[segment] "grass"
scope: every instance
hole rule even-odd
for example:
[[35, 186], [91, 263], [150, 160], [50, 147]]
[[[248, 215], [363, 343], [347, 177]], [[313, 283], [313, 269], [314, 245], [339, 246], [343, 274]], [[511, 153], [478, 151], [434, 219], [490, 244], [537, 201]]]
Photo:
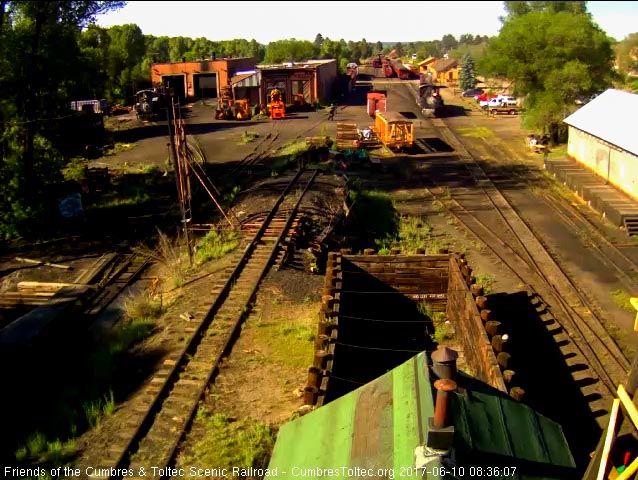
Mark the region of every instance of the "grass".
[[113, 414], [116, 409], [116, 389], [124, 369], [130, 369], [130, 358], [128, 354], [136, 344], [150, 335], [154, 328], [154, 322], [147, 316], [156, 316], [160, 310], [154, 306], [141, 306], [144, 302], [128, 312], [132, 315], [147, 315], [144, 319], [129, 319], [111, 331], [101, 344], [90, 346], [87, 351], [88, 355], [80, 359], [75, 356], [70, 360], [73, 364], [60, 366], [68, 375], [68, 380], [63, 378], [56, 385], [55, 394], [51, 393], [47, 398], [48, 405], [43, 406], [45, 418], [36, 417], [38, 427], [22, 440], [16, 439], [15, 459], [20, 466], [25, 468], [38, 466], [48, 468], [63, 466], [76, 454], [79, 448], [75, 439], [78, 434], [90, 428], [99, 428], [104, 418]]
[[241, 143], [244, 144], [250, 143], [256, 140], [259, 136], [256, 132], [244, 131], [242, 134], [241, 139]]
[[443, 248], [448, 247], [433, 235], [433, 229], [429, 224], [419, 217], [411, 216], [401, 216], [399, 220], [398, 232], [394, 235], [378, 238], [375, 242], [381, 250], [388, 250], [392, 248], [399, 248], [403, 254], [415, 254], [418, 249], [424, 249], [427, 254], [437, 254]]
[[229, 469], [229, 475], [225, 478], [236, 478], [231, 475], [233, 467], [244, 468], [265, 468], [273, 448], [275, 439], [275, 434], [272, 428], [262, 422], [250, 419], [234, 420], [222, 414], [213, 414], [204, 406], [199, 408], [195, 421], [206, 430], [206, 437], [195, 444], [191, 454], [180, 460], [180, 465], [188, 471], [187, 466], [195, 465], [199, 468], [220, 469]]
[[[294, 304], [279, 302], [274, 310], [266, 315], [262, 314], [255, 322], [255, 333], [258, 345], [263, 345], [258, 350], [266, 352], [267, 361], [270, 363], [305, 369], [312, 364], [314, 349], [314, 342], [316, 330], [317, 306], [312, 303], [305, 302], [298, 304]], [[285, 312], [285, 317], [280, 317], [277, 312]]]
[[465, 137], [478, 138], [487, 138], [491, 137], [495, 134], [491, 129], [484, 127], [466, 127], [462, 128], [457, 128], [458, 133]]
[[425, 302], [421, 302], [417, 304], [417, 309], [421, 315], [428, 318], [432, 323], [434, 332], [430, 336], [436, 343], [440, 345], [455, 338], [455, 332], [451, 323], [447, 320], [444, 312], [435, 311], [429, 303]]
[[[127, 298], [124, 302], [124, 310], [127, 318], [133, 322], [128, 326], [130, 327], [134, 325], [141, 324], [146, 321], [158, 318], [163, 314], [165, 310], [161, 300], [156, 300], [148, 293], [143, 293], [136, 296]], [[131, 327], [135, 329], [140, 327]]]
[[292, 166], [296, 166], [299, 157], [307, 152], [309, 147], [306, 145], [305, 141], [294, 141], [285, 145], [273, 153], [277, 156], [273, 164], [271, 174], [273, 176], [277, 176], [283, 173], [284, 171]]
[[625, 310], [632, 312], [636, 311], [630, 302], [631, 296], [629, 293], [622, 289], [618, 289], [610, 292], [613, 299], [616, 305]]
[[351, 201], [353, 202], [351, 214], [349, 220], [349, 227], [354, 236], [364, 239], [379, 239], [376, 243], [381, 242], [395, 238], [399, 231], [400, 216], [396, 210], [393, 198], [385, 192], [363, 190], [356, 184], [352, 184], [348, 193]]
[[492, 291], [493, 286], [494, 282], [494, 278], [492, 275], [488, 274], [476, 273], [475, 276], [476, 280], [476, 284], [477, 284], [483, 287], [484, 295], [489, 295]]
[[198, 265], [214, 259], [219, 259], [236, 249], [239, 244], [239, 239], [236, 233], [232, 231], [222, 231], [211, 230], [199, 241], [196, 247], [196, 258]]
[[109, 389], [109, 393], [102, 398], [85, 404], [83, 406], [84, 411], [87, 422], [91, 428], [99, 428], [103, 417], [112, 415], [115, 410], [115, 401], [113, 391]]
[[119, 142], [115, 143], [112, 149], [108, 150], [105, 154], [105, 156], [108, 156], [117, 154], [117, 153], [130, 150], [135, 147], [135, 144], [129, 143], [124, 143]]

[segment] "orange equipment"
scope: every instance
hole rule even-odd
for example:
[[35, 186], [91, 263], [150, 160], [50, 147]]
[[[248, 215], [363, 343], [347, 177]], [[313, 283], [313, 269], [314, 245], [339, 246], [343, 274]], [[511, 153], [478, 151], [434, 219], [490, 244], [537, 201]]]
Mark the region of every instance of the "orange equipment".
[[270, 114], [271, 119], [285, 118], [285, 104], [283, 100], [282, 92], [278, 89], [273, 89], [270, 93], [270, 104], [269, 102], [268, 107]]
[[233, 115], [236, 120], [245, 120], [251, 118], [250, 111], [249, 100], [245, 99], [236, 100], [233, 106]]
[[234, 102], [231, 89], [228, 87], [222, 87], [221, 94], [216, 111], [215, 118], [219, 120], [231, 120], [235, 118], [234, 116], [233, 109]]
[[412, 148], [414, 141], [414, 123], [403, 116], [397, 112], [386, 112], [384, 113], [376, 112], [375, 117], [375, 124], [373, 128], [374, 132], [381, 142], [389, 148], [399, 150], [403, 148]]

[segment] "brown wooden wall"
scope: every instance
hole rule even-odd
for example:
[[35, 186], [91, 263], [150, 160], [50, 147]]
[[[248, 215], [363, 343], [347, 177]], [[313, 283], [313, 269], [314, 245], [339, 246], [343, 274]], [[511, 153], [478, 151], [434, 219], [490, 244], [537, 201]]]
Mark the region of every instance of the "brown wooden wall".
[[348, 270], [348, 264], [354, 265], [415, 301], [425, 300], [436, 310], [445, 312], [448, 284], [449, 254], [433, 255], [396, 255], [343, 255], [341, 264], [344, 271]]
[[[447, 298], [446, 314], [455, 327], [455, 331], [460, 337], [464, 356], [473, 371], [473, 376], [504, 392], [508, 392], [493, 349], [489, 339], [474, 297], [468, 286], [471, 272], [467, 266], [462, 266], [458, 264], [459, 259], [452, 256], [449, 260], [449, 280]], [[465, 272], [461, 271], [465, 267]]]

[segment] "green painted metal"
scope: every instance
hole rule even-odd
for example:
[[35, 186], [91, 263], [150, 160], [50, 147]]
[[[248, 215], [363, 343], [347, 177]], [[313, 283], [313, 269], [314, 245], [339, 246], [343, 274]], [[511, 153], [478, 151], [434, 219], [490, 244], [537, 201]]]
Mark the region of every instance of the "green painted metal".
[[458, 374], [459, 391], [452, 397], [451, 412], [455, 428], [454, 447], [455, 466], [438, 460], [428, 463], [426, 475], [415, 470], [415, 449], [427, 440], [428, 418], [433, 416], [434, 394], [425, 353], [421, 353], [393, 370], [352, 392], [302, 417], [281, 426], [268, 469], [280, 479], [310, 477], [325, 477], [341, 479], [360, 478], [403, 478], [454, 479], [485, 477], [515, 480], [564, 479], [573, 477], [575, 465], [560, 426], [490, 386], [464, 374]]

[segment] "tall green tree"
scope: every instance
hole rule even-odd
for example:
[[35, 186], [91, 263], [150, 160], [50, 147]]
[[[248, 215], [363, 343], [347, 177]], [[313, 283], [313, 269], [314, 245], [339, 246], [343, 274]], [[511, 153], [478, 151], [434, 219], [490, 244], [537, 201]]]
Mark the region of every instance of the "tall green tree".
[[[315, 46], [312, 42], [306, 40], [289, 39], [285, 40], [281, 40], [269, 43], [266, 48], [264, 61], [268, 64], [273, 64], [291, 61], [303, 61], [314, 58], [317, 52]], [[326, 39], [322, 44], [326, 45]]]
[[44, 186], [54, 173], [53, 169], [59, 158], [51, 141], [52, 119], [58, 117], [68, 104], [68, 100], [84, 89], [80, 82], [87, 79], [83, 75], [86, 58], [82, 53], [78, 44], [81, 29], [95, 22], [97, 15], [123, 6], [125, 2], [113, 1], [3, 1], [1, 5], [0, 44], [3, 71], [0, 75], [0, 87], [3, 93], [0, 123], [0, 211], [4, 213], [0, 219], [0, 235], [17, 234], [19, 222], [42, 206]]
[[574, 100], [579, 96], [594, 93], [609, 86], [612, 73], [613, 52], [609, 38], [586, 14], [545, 9], [516, 16], [507, 20], [496, 38], [492, 39], [488, 47], [488, 54], [480, 61], [482, 70], [491, 75], [504, 77], [515, 83], [515, 94], [525, 96], [526, 111], [522, 118], [527, 127], [550, 131], [556, 141], [565, 131], [561, 121], [574, 110]]
[[565, 12], [577, 14], [583, 14], [587, 13], [587, 1], [505, 1], [504, 5], [507, 16], [506, 18], [513, 18], [533, 12], [537, 12], [544, 11], [556, 13], [561, 12]]
[[630, 73], [638, 72], [638, 33], [632, 33], [617, 44], [615, 48], [617, 56], [617, 65], [620, 72], [625, 74]]
[[477, 82], [475, 71], [475, 66], [473, 58], [468, 54], [463, 57], [461, 65], [461, 69], [459, 73], [459, 85], [461, 90], [465, 90], [473, 88], [476, 86]]

